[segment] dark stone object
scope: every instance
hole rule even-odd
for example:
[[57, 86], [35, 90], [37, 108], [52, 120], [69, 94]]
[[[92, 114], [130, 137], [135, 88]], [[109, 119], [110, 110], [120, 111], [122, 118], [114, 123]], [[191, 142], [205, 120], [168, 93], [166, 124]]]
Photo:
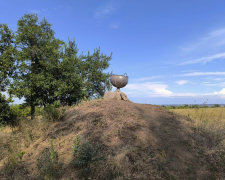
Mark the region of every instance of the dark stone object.
[[120, 92], [120, 88], [122, 88], [126, 86], [128, 82], [128, 76], [122, 75], [115, 75], [111, 74], [110, 79], [112, 85], [117, 88], [116, 92]]

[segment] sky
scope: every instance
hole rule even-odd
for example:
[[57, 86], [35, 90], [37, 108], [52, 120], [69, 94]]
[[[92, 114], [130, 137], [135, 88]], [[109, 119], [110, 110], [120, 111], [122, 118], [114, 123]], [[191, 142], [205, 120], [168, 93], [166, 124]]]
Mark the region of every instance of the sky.
[[[124, 0], [45, 0], [1, 0], [0, 11], [0, 23], [6, 23], [11, 30], [17, 31], [17, 21], [26, 14], [34, 13], [38, 15], [39, 22], [45, 17], [52, 26], [51, 28], [55, 31], [55, 37], [61, 39], [68, 44], [68, 37], [71, 39], [75, 38], [76, 43], [79, 50], [78, 55], [82, 53], [85, 55], [89, 50], [92, 54], [95, 48], [100, 48], [101, 52], [108, 56], [113, 53], [109, 68], [102, 72], [107, 73], [113, 71], [114, 74], [121, 75], [127, 73], [128, 79], [128, 84], [120, 90], [127, 95], [128, 99], [135, 103], [160, 105], [167, 104], [225, 104], [225, 21], [224, 0]], [[24, 98], [20, 99], [14, 97], [14, 104], [20, 104], [24, 102]], [[4, 94], [8, 97], [7, 91], [2, 94]], [[114, 86], [112, 91], [117, 90]]]

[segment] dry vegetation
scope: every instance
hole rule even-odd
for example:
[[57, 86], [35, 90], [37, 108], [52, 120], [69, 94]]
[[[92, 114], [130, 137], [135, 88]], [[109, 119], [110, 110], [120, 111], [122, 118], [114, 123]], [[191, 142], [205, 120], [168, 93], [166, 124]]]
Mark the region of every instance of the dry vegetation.
[[222, 116], [210, 122], [206, 121], [207, 117], [212, 120], [212, 117], [203, 112], [202, 118], [193, 118], [192, 113], [189, 112], [189, 117], [175, 113], [156, 105], [140, 104], [115, 100], [107, 100], [100, 99], [96, 100], [83, 102], [77, 106], [73, 107], [66, 107], [66, 115], [63, 120], [54, 122], [47, 121], [42, 115], [33, 121], [28, 118], [22, 120], [19, 126], [12, 131], [7, 127], [3, 127], [0, 133], [0, 179], [60, 179], [65, 180], [69, 179], [118, 180], [143, 180], [178, 179], [182, 180], [201, 179], [225, 179], [225, 156], [223, 138], [224, 140], [224, 122]]

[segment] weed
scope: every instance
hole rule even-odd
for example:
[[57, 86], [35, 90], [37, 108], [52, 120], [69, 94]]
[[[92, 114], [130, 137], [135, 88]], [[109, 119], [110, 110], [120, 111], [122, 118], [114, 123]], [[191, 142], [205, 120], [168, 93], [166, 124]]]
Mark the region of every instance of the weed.
[[46, 107], [47, 108], [45, 108], [41, 111], [41, 115], [45, 117], [47, 120], [55, 122], [56, 120], [58, 121], [62, 120], [65, 116], [65, 113], [66, 109], [61, 109], [61, 111], [55, 108], [57, 108], [61, 106], [59, 103], [59, 101], [55, 101], [53, 105], [51, 104], [52, 105], [47, 104]]
[[37, 166], [36, 164], [37, 171], [40, 173], [37, 176], [38, 178], [43, 179], [47, 178], [50, 179], [55, 179], [59, 178], [61, 171], [60, 173], [60, 168], [61, 170], [63, 164], [62, 163], [58, 163], [58, 154], [54, 149], [53, 145], [53, 141], [54, 140], [50, 139], [51, 148], [51, 152], [47, 151], [49, 150], [44, 150], [44, 157], [41, 159], [38, 158], [37, 161]]
[[15, 170], [16, 166], [20, 163], [22, 163], [22, 160], [21, 162], [23, 155], [26, 153], [22, 151], [17, 152], [19, 153], [12, 154], [12, 152], [9, 156], [8, 154], [8, 162], [6, 163], [4, 163], [4, 168], [6, 172], [7, 173], [11, 173]]
[[81, 137], [80, 139], [77, 135], [74, 141], [74, 143], [76, 144], [72, 145], [73, 156], [74, 158], [75, 159], [71, 160], [71, 164], [76, 168], [78, 168], [84, 170], [80, 172], [79, 175], [80, 178], [83, 177], [87, 178], [90, 174], [90, 164], [93, 163], [95, 164], [97, 161], [105, 159], [105, 157], [103, 156], [99, 157], [95, 157], [99, 155], [97, 152], [99, 148], [99, 144], [96, 149], [92, 147], [92, 145], [86, 140]]
[[71, 113], [71, 115], [73, 115], [77, 114], [77, 111], [74, 109]]
[[28, 136], [28, 138], [32, 141], [34, 138], [34, 134], [33, 136], [32, 130], [28, 129], [27, 128], [26, 132]]

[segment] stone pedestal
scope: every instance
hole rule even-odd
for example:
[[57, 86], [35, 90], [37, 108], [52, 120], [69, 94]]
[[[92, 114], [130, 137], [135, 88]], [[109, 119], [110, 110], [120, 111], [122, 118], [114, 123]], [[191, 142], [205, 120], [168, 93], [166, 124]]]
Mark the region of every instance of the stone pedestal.
[[122, 100], [131, 102], [127, 97], [127, 95], [125, 93], [121, 92], [118, 90], [117, 92], [117, 90], [114, 92], [108, 92], [110, 91], [105, 92], [103, 99], [105, 100], [110, 99]]

